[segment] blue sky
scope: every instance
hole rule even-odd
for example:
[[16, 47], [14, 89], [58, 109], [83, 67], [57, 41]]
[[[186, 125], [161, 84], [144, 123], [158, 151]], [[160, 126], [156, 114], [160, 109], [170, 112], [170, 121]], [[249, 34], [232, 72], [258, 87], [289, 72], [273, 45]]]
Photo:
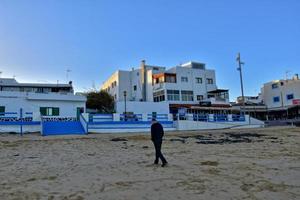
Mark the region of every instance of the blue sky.
[[216, 69], [217, 83], [220, 88], [229, 88], [231, 100], [240, 94], [239, 77], [236, 60], [237, 52], [241, 52], [242, 59], [245, 63], [244, 69], [245, 95], [254, 95], [260, 91], [261, 85], [265, 82], [275, 79], [285, 78], [285, 72], [290, 70], [289, 76], [300, 72], [300, 1], [296, 0], [183, 0], [179, 1], [173, 0], [106, 0], [56, 0], [41, 1], [35, 0], [0, 0], [0, 69], [3, 77], [11, 77], [15, 74], [18, 81], [43, 82], [66, 82], [66, 69], [71, 69], [70, 77], [73, 81], [77, 92], [90, 88], [94, 82], [97, 87], [117, 69], [128, 69], [139, 66], [141, 60], [145, 59], [148, 64], [167, 66], [173, 66], [191, 60], [198, 61], [206, 63], [208, 68]]

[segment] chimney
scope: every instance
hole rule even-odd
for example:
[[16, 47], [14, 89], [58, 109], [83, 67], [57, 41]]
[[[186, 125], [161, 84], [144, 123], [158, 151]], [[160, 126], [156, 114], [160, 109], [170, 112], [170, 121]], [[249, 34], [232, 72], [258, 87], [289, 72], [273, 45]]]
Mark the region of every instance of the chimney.
[[140, 72], [140, 79], [142, 87], [142, 100], [145, 101], [146, 101], [147, 92], [146, 89], [147, 74], [145, 73], [147, 73], [146, 68], [146, 64], [145, 66], [146, 61], [144, 60], [141, 61]]

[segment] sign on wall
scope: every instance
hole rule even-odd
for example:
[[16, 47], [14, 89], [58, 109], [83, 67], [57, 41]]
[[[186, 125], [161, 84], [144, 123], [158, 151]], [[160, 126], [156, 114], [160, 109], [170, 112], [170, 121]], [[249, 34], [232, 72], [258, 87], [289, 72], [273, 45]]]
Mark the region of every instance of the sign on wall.
[[294, 99], [293, 101], [293, 105], [300, 105], [300, 99]]

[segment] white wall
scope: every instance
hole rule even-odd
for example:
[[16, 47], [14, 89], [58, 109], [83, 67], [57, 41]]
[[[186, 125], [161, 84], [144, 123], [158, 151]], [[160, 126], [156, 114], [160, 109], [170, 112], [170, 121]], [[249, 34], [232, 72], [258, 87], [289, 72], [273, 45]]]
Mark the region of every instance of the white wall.
[[[159, 89], [170, 90], [186, 90], [193, 91], [194, 97], [194, 101], [181, 101], [181, 93], [180, 96], [180, 101], [169, 101], [169, 103], [191, 104], [200, 102], [197, 99], [197, 95], [203, 95], [204, 99], [205, 99], [207, 95], [207, 91], [217, 90], [215, 71], [213, 70], [207, 70], [197, 69], [186, 67], [182, 67], [178, 66], [180, 67], [174, 67], [167, 71], [167, 72], [176, 73], [177, 83], [164, 83], [159, 86], [157, 83], [154, 87], [154, 89], [161, 90]], [[213, 79], [213, 84], [207, 84], [206, 79], [209, 78]], [[188, 82], [181, 82], [181, 77], [188, 77]], [[196, 82], [196, 77], [202, 78], [202, 84]], [[167, 100], [167, 95], [166, 98]]]
[[[132, 112], [136, 114], [148, 113], [151, 114], [152, 112], [156, 112], [159, 114], [169, 114], [169, 103], [165, 102], [132, 102], [128, 101], [127, 103], [126, 101], [127, 112]], [[119, 113], [124, 113], [125, 109], [125, 106], [123, 101], [121, 102], [117, 102], [116, 105], [116, 112]]]
[[[59, 107], [59, 112], [61, 117], [76, 117], [77, 113], [77, 107], [83, 107], [85, 110], [85, 97], [72, 95], [48, 94], [31, 93], [17, 92], [0, 92], [0, 106], [5, 106], [5, 112], [19, 112], [21, 107], [23, 110], [23, 112], [33, 112], [33, 120], [40, 120], [40, 107]], [[47, 99], [46, 97], [50, 97]]]
[[177, 130], [197, 130], [216, 129], [235, 128], [251, 128], [264, 127], [264, 122], [261, 121], [253, 118], [251, 117], [249, 120], [249, 115], [246, 115], [245, 118], [246, 120], [243, 122], [204, 122], [188, 120], [180, 120], [175, 122], [175, 124], [177, 128]]
[[[11, 132], [20, 133], [20, 125], [0, 125], [0, 133], [7, 133]], [[23, 125], [23, 133], [29, 132], [28, 133], [36, 132], [40, 132], [41, 130], [41, 125]]]

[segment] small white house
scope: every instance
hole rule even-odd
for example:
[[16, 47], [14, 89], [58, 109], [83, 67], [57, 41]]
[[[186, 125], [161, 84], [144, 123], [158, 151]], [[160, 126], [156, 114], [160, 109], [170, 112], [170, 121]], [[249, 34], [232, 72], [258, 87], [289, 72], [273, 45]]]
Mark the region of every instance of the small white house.
[[32, 113], [33, 121], [39, 121], [42, 116], [65, 117], [78, 117], [80, 113], [84, 112], [85, 110], [86, 97], [74, 94], [72, 83], [71, 81], [67, 84], [56, 84], [24, 83], [18, 83], [15, 79], [11, 78], [0, 78], [0, 112], [2, 116], [6, 113], [13, 112], [19, 112], [21, 108], [24, 113]]

